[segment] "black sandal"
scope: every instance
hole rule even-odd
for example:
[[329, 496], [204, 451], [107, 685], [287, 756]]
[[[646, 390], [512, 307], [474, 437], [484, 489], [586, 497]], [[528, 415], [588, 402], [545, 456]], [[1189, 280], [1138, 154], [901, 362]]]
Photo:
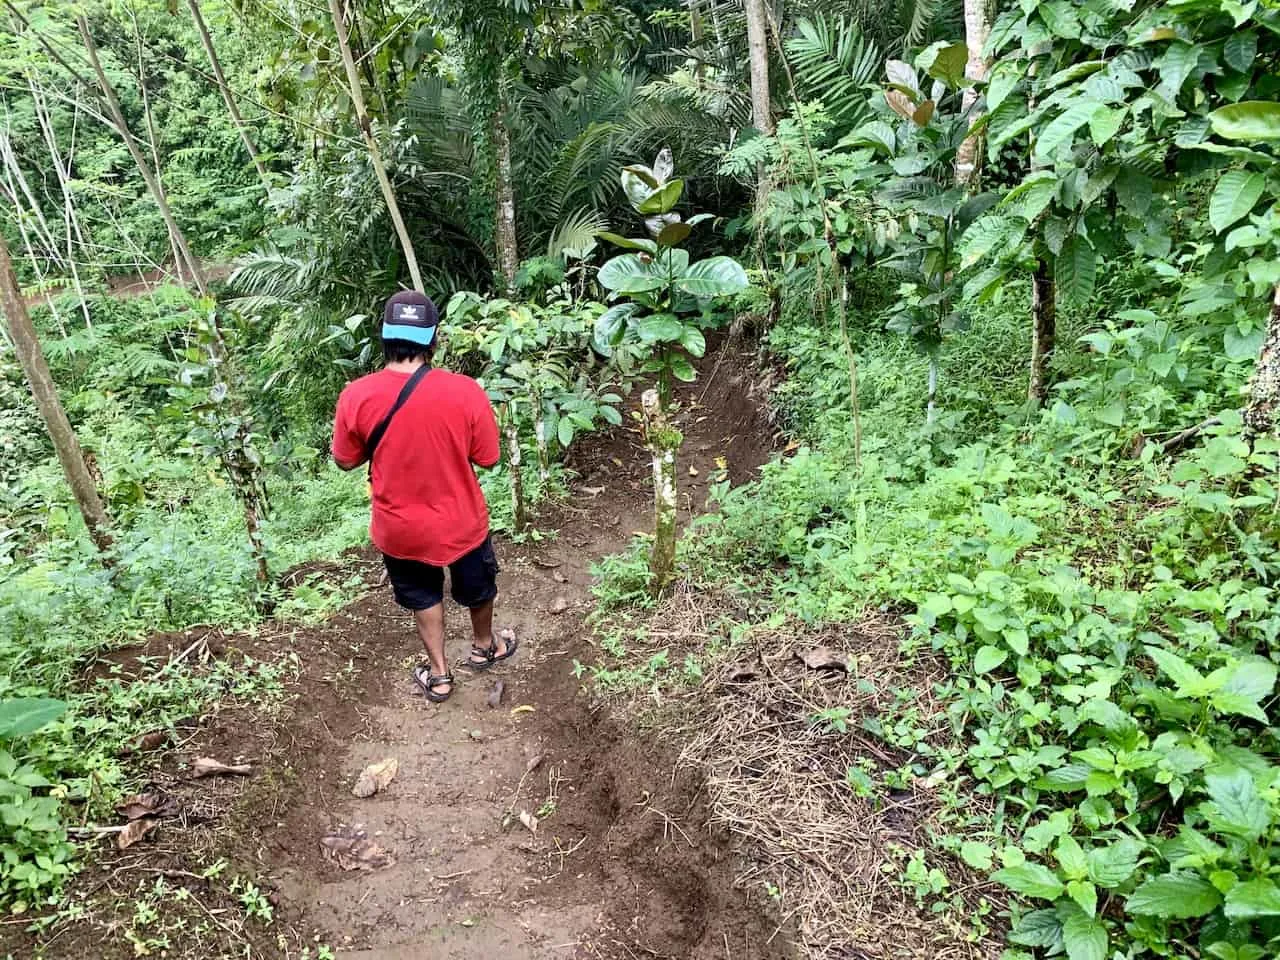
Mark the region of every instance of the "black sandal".
[[[501, 639], [506, 644], [506, 651], [501, 654], [497, 653], [499, 635], [494, 636], [492, 645], [486, 649], [477, 647], [473, 645], [470, 657], [463, 662], [473, 670], [485, 670], [504, 660], [511, 658], [517, 651], [519, 644], [513, 632], [508, 629], [500, 632]], [[481, 660], [470, 659], [477, 656], [485, 658]]]
[[[413, 669], [413, 679], [426, 698], [434, 703], [442, 703], [448, 700], [452, 694], [455, 683], [453, 675], [448, 672], [441, 675], [435, 675], [431, 674], [429, 665], [419, 665]], [[437, 692], [436, 688], [445, 685], [449, 684], [449, 691], [442, 693]]]

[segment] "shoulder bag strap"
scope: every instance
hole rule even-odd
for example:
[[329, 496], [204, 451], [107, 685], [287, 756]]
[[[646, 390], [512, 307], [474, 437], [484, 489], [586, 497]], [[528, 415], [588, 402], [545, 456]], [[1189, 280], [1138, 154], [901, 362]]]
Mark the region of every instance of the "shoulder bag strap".
[[394, 416], [407, 401], [431, 368], [430, 364], [423, 364], [414, 372], [403, 386], [398, 395], [396, 400], [388, 412], [372, 431], [366, 443], [366, 456], [369, 464], [370, 478], [372, 474], [372, 463], [374, 454]]

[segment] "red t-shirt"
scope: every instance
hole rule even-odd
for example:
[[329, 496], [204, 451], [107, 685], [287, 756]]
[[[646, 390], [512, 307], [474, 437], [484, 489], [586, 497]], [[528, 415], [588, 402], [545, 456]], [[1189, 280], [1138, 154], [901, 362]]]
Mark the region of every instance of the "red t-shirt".
[[[380, 551], [391, 556], [445, 567], [480, 545], [489, 533], [488, 509], [472, 466], [491, 467], [499, 461], [499, 434], [494, 414], [485, 392], [474, 379], [444, 370], [431, 369], [392, 420], [375, 453], [371, 479], [372, 495], [371, 538]], [[353, 381], [341, 393], [336, 410], [332, 452], [337, 463], [348, 468], [364, 463], [366, 439], [392, 406], [410, 374], [384, 370]]]

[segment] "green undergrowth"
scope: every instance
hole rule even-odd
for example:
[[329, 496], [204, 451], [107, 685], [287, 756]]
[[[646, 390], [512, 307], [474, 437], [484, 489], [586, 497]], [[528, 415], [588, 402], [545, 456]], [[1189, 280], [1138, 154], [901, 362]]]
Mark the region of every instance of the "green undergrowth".
[[[904, 652], [944, 657], [952, 671], [933, 693], [943, 699], [949, 737], [936, 738], [908, 704], [868, 725], [873, 734], [910, 753], [917, 778], [944, 775], [991, 801], [973, 806], [954, 799], [926, 859], [938, 866], [955, 856], [1015, 894], [1008, 919], [1008, 960], [1032, 956], [1028, 948], [1065, 949], [1074, 957], [1211, 956], [1232, 960], [1274, 955], [1280, 867], [1271, 845], [1280, 831], [1280, 781], [1272, 717], [1280, 612], [1274, 585], [1280, 573], [1276, 442], [1245, 444], [1238, 409], [1255, 344], [1239, 346], [1237, 331], [1183, 315], [1159, 295], [1097, 315], [1061, 317], [1055, 392], [1042, 412], [1025, 405], [1025, 303], [1020, 285], [944, 350], [937, 423], [924, 424], [924, 362], [899, 338], [879, 332], [874, 308], [855, 316], [863, 435], [861, 467], [855, 462], [844, 360], [832, 329], [810, 319], [810, 302], [792, 297], [768, 344], [789, 375], [776, 397], [800, 447], [768, 464], [756, 482], [721, 492], [718, 512], [698, 521], [680, 548], [684, 570], [699, 583], [731, 589], [753, 608], [755, 618], [788, 617], [815, 624], [855, 622], [873, 608], [904, 617]], [[643, 611], [624, 612], [640, 595], [637, 552], [600, 566], [602, 658], [592, 668], [602, 687], [687, 685], [706, 671], [675, 644], [643, 642]], [[940, 911], [966, 908], [945, 881], [925, 897]], [[1165, 454], [1161, 442], [1213, 417], [1217, 422]], [[1116, 282], [1142, 285], [1120, 272]]]

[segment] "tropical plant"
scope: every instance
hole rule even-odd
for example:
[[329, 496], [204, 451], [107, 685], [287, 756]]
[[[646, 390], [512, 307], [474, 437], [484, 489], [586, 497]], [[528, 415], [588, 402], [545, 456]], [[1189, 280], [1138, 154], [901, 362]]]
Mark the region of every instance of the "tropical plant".
[[654, 461], [655, 531], [651, 562], [652, 588], [656, 593], [666, 586], [674, 572], [676, 508], [676, 455], [683, 438], [672, 422], [672, 380], [693, 381], [697, 375], [690, 358], [700, 358], [706, 349], [702, 328], [714, 303], [746, 289], [749, 284], [744, 268], [729, 256], [716, 256], [692, 263], [688, 251], [679, 246], [697, 225], [711, 218], [709, 214], [696, 214], [686, 220], [674, 210], [683, 192], [683, 180], [675, 178], [670, 151], [661, 152], [652, 168], [640, 164], [623, 168], [621, 186], [634, 211], [642, 217], [648, 237], [630, 238], [603, 232], [601, 238], [633, 252], [614, 257], [603, 265], [596, 279], [615, 299], [627, 298], [601, 315], [595, 327], [595, 349], [610, 357], [621, 343], [638, 343], [652, 352], [641, 368], [657, 377], [657, 387], [644, 395], [644, 433]]

